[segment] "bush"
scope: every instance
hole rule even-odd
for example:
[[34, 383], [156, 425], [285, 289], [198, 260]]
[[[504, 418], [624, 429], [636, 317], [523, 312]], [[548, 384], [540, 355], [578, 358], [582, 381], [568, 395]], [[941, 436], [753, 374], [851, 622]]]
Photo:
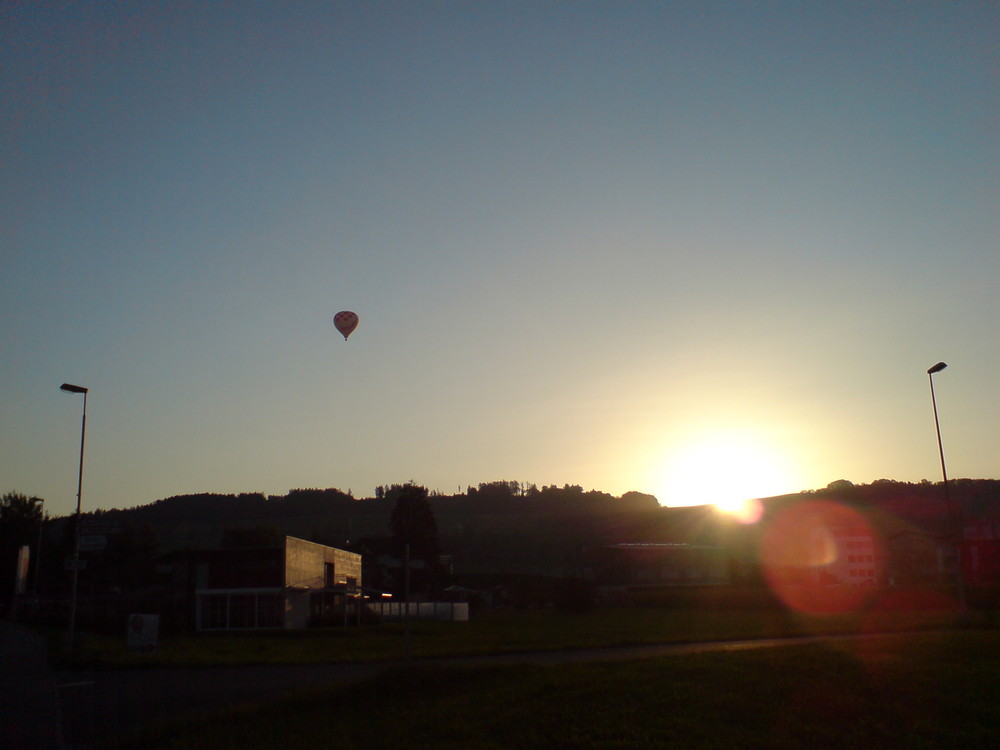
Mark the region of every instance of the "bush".
[[590, 583], [577, 578], [565, 578], [560, 581], [555, 592], [555, 606], [559, 611], [578, 613], [589, 612], [593, 609], [596, 598], [595, 587]]

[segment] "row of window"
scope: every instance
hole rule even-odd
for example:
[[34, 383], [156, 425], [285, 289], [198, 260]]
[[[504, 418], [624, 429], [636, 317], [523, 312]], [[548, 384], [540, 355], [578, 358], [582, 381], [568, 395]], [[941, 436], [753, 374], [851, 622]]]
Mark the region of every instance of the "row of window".
[[874, 561], [873, 555], [848, 555], [848, 563], [864, 563], [866, 562], [871, 563]]
[[204, 630], [217, 629], [281, 628], [283, 621], [284, 598], [281, 594], [261, 593], [250, 593], [248, 594], [216, 594], [202, 596], [199, 617], [199, 627]]
[[865, 577], [874, 578], [875, 574], [874, 569], [850, 569], [850, 577]]

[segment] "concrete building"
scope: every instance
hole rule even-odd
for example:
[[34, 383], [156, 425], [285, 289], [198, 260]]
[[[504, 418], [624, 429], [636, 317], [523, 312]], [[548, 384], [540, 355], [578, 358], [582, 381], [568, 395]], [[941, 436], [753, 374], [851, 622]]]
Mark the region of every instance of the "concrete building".
[[302, 628], [312, 625], [356, 621], [361, 604], [362, 555], [292, 537], [286, 537], [280, 547], [261, 549], [219, 549], [188, 553], [188, 563], [194, 585], [195, 627], [199, 630], [238, 630], [276, 628]]
[[885, 583], [885, 572], [886, 562], [884, 556], [880, 553], [873, 535], [862, 530], [821, 526], [810, 531], [810, 544], [812, 548], [813, 574], [815, 583], [834, 583], [852, 585], [872, 586]]

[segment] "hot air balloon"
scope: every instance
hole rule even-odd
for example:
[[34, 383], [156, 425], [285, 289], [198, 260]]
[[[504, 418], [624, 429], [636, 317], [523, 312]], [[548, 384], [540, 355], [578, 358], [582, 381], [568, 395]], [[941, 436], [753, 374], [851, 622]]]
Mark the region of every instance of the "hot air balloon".
[[334, 324], [336, 328], [344, 337], [345, 342], [351, 333], [355, 330], [359, 322], [358, 315], [351, 311], [340, 311], [334, 317]]

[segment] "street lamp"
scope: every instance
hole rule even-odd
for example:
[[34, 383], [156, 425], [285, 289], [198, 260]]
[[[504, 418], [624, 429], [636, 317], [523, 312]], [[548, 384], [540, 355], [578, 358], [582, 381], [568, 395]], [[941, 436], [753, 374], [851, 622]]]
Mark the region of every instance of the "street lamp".
[[79, 569], [81, 507], [85, 441], [86, 431], [86, 411], [88, 388], [65, 383], [60, 386], [62, 391], [77, 394], [83, 394], [83, 404], [77, 498], [72, 566], [71, 604], [70, 606], [68, 646], [71, 651], [75, 648], [75, 625], [77, 605]]
[[946, 505], [950, 522], [952, 518], [952, 513], [945, 460], [937, 409], [934, 388], [933, 375], [940, 372], [946, 368], [947, 364], [943, 362], [939, 362], [927, 370], [929, 381], [932, 400], [932, 404], [936, 430], [943, 481]]
[[966, 602], [964, 580], [964, 573], [962, 566], [961, 544], [950, 497], [950, 492], [942, 441], [934, 388], [933, 375], [942, 371], [948, 366], [945, 362], [939, 362], [927, 370], [931, 395], [943, 482], [943, 487], [948, 520], [949, 530], [948, 534], [955, 546], [958, 571], [958, 591], [962, 610], [966, 610]]
[[35, 554], [34, 587], [34, 597], [37, 605], [39, 590], [39, 582], [41, 563], [41, 551], [44, 522], [44, 499], [38, 498], [40, 506], [39, 526]]

